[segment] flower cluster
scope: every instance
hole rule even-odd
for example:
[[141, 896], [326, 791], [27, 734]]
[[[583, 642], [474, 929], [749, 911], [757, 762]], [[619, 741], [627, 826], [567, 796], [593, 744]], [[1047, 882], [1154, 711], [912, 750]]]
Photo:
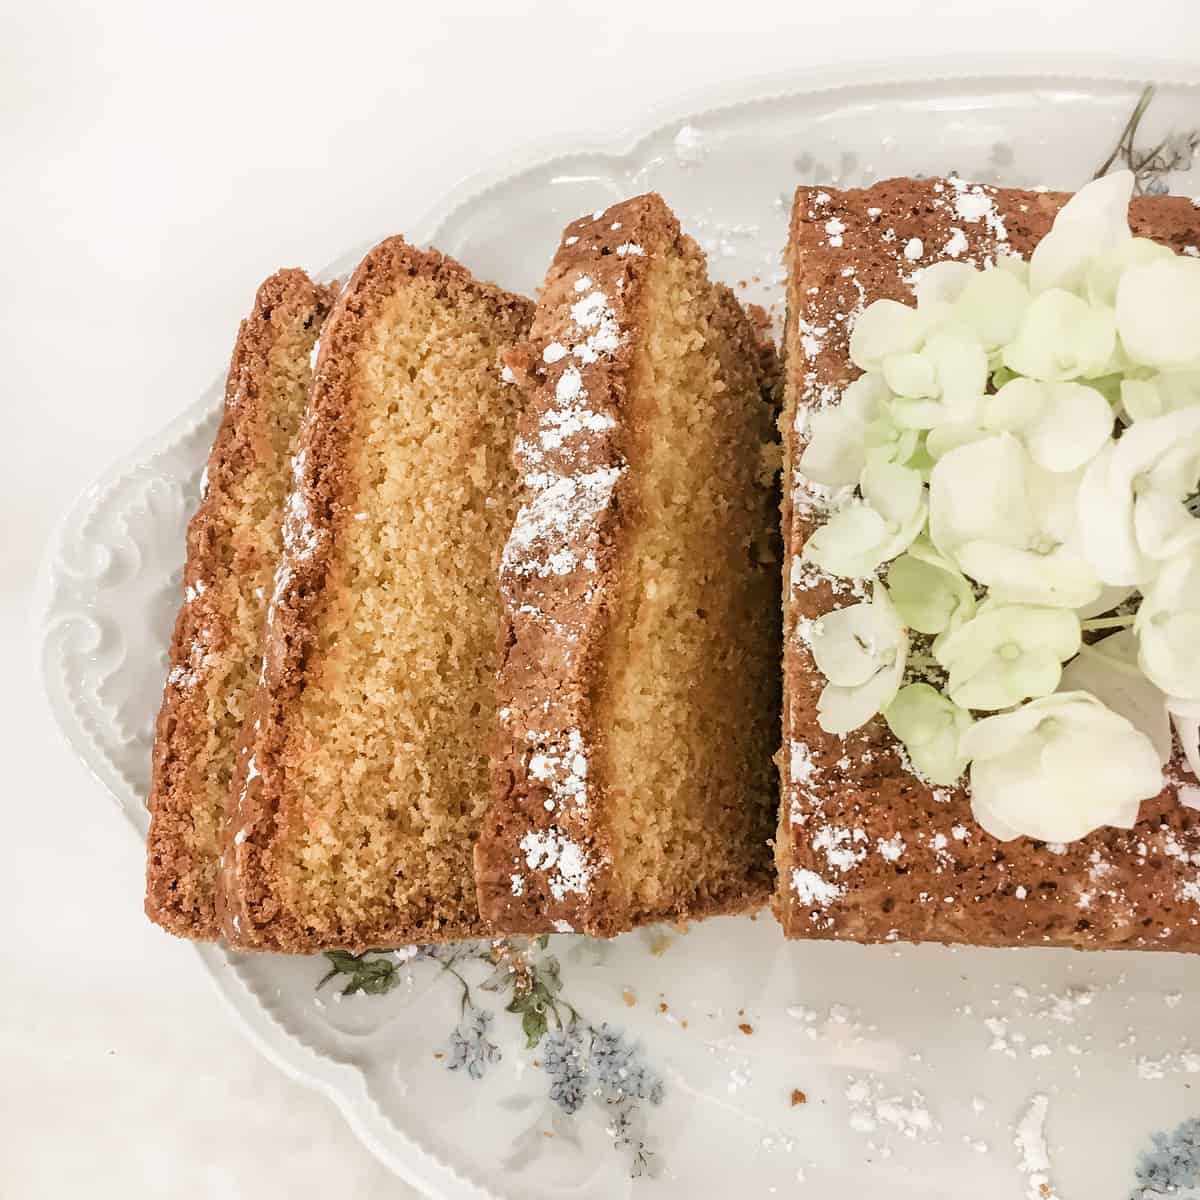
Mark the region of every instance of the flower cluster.
[[482, 1078], [487, 1068], [501, 1060], [501, 1053], [498, 1046], [487, 1038], [494, 1020], [493, 1012], [468, 1005], [459, 1024], [452, 1032], [450, 1039], [450, 1053], [447, 1065], [450, 1070], [463, 1069], [473, 1080]]
[[543, 1041], [541, 1066], [551, 1076], [550, 1099], [569, 1115], [573, 1115], [582, 1105], [588, 1091], [588, 1067], [582, 1027], [576, 1021], [568, 1026], [548, 1034]]
[[[458, 983], [460, 1020], [450, 1035], [444, 1066], [479, 1081], [503, 1057], [499, 1046], [491, 1040], [495, 1014], [477, 1004], [475, 989], [509, 997], [505, 1011], [520, 1016], [527, 1049], [541, 1051], [537, 1063], [550, 1079], [549, 1094], [556, 1128], [565, 1135], [570, 1126], [564, 1119], [574, 1116], [589, 1097], [604, 1108], [607, 1129], [615, 1149], [626, 1157], [631, 1177], [656, 1174], [659, 1164], [647, 1126], [643, 1104], [660, 1105], [665, 1094], [662, 1080], [643, 1060], [640, 1047], [606, 1024], [592, 1025], [563, 997], [560, 963], [548, 949], [548, 935], [531, 939], [514, 937], [437, 945], [408, 946], [398, 951], [370, 950], [358, 955], [337, 951], [325, 953], [331, 969], [317, 982], [318, 989], [335, 979], [345, 980], [340, 994], [387, 994], [405, 978], [400, 965], [430, 962]], [[538, 1123], [520, 1148], [516, 1161], [523, 1161], [544, 1142]], [[470, 963], [488, 969], [480, 983], [470, 983]]]
[[657, 1105], [662, 1102], [664, 1091], [662, 1080], [641, 1060], [640, 1048], [606, 1024], [594, 1027], [576, 1019], [570, 1025], [548, 1035], [543, 1042], [542, 1068], [553, 1078], [549, 1097], [569, 1115], [575, 1113], [589, 1094], [608, 1108], [608, 1130], [616, 1149], [629, 1155], [632, 1175], [653, 1174], [656, 1163], [650, 1147], [641, 1101]]
[[[982, 826], [1002, 840], [1024, 835], [1055, 842], [1073, 841], [1100, 825], [1132, 826], [1140, 801], [1158, 793], [1172, 748], [1171, 721], [1193, 772], [1200, 771], [1200, 261], [1131, 234], [1127, 216], [1133, 177], [1127, 170], [1092, 182], [1068, 201], [1028, 261], [1006, 254], [983, 270], [955, 260], [933, 265], [918, 279], [914, 306], [883, 299], [866, 308], [851, 331], [850, 358], [864, 373], [845, 389], [839, 404], [811, 414], [799, 470], [811, 480], [839, 491], [840, 503], [804, 547], [803, 558], [830, 575], [873, 582], [870, 600], [824, 615], [810, 630], [815, 663], [828, 680], [817, 707], [822, 729], [844, 735], [882, 712], [918, 770], [939, 784], [952, 784], [969, 764], [973, 810]], [[939, 688], [909, 675], [912, 635], [927, 638]], [[1083, 635], [1118, 629], [1098, 642]]]
[[1136, 1170], [1137, 1183], [1128, 1200], [1152, 1200], [1156, 1197], [1180, 1195], [1200, 1184], [1200, 1120], [1192, 1118], [1183, 1122], [1168, 1134], [1159, 1132], [1153, 1135], [1153, 1149], [1143, 1152]]

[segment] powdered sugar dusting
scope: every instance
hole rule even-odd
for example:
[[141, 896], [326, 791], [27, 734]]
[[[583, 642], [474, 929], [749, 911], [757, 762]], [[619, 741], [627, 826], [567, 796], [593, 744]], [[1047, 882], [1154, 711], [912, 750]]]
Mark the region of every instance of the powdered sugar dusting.
[[[605, 280], [615, 259], [609, 258], [604, 271], [580, 269], [565, 279], [568, 324], [540, 353], [545, 376], [542, 404], [535, 407], [537, 426], [518, 439], [516, 450], [525, 496], [504, 549], [499, 575], [510, 613], [515, 622], [532, 622], [555, 640], [568, 660], [582, 632], [580, 601], [586, 606], [596, 593], [601, 522], [627, 465], [600, 439], [617, 425], [615, 414], [590, 394], [589, 385], [601, 392], [587, 368], [616, 354], [624, 339]], [[554, 825], [526, 832], [520, 843], [522, 855], [511, 878], [514, 896], [526, 895], [530, 884], [526, 871], [541, 871], [555, 900], [587, 892], [595, 869], [586, 852], [566, 831], [588, 815], [589, 751], [582, 731], [574, 725], [560, 726], [549, 699], [535, 713], [523, 713], [516, 726], [523, 731], [526, 783]], [[618, 248], [616, 259], [645, 257], [645, 248], [629, 240]], [[621, 225], [598, 212], [593, 220], [606, 219], [610, 230]], [[566, 245], [580, 241], [573, 234]], [[558, 597], [570, 600], [560, 608]]]
[[677, 131], [673, 145], [677, 162], [686, 167], [694, 167], [700, 165], [707, 156], [708, 151], [702, 131], [689, 124], [685, 124]]
[[960, 220], [969, 223], [983, 222], [988, 232], [996, 242], [1005, 242], [1008, 238], [1006, 226], [996, 207], [994, 199], [994, 190], [986, 188], [978, 184], [971, 184], [957, 177], [951, 177], [950, 182], [955, 192], [954, 209]]
[[797, 868], [792, 871], [792, 887], [797, 898], [803, 906], [823, 909], [844, 895], [846, 890], [844, 885], [830, 882], [810, 870]]
[[1014, 1142], [1019, 1154], [1019, 1168], [1026, 1177], [1026, 1194], [1029, 1200], [1059, 1200], [1058, 1194], [1054, 1189], [1048, 1177], [1051, 1165], [1045, 1138], [1044, 1128], [1049, 1104], [1048, 1097], [1042, 1093], [1032, 1097], [1027, 1108], [1014, 1130]]
[[863, 830], [859, 829], [852, 830], [842, 827], [827, 825], [818, 830], [812, 838], [812, 846], [814, 850], [823, 853], [830, 867], [843, 874], [849, 871], [866, 857], [867, 851], [866, 844], [867, 836]]
[[607, 467], [575, 476], [539, 476], [536, 482], [544, 484], [535, 493], [534, 498], [521, 507], [503, 555], [502, 571], [512, 575], [546, 577], [550, 575], [565, 575], [580, 566], [580, 556], [570, 544], [584, 539], [600, 513], [608, 506], [614, 487], [625, 468]]
[[[888, 1094], [882, 1081], [877, 1077], [852, 1077], [848, 1083], [845, 1093], [849, 1111], [848, 1120], [851, 1130], [866, 1134], [895, 1132], [910, 1140], [923, 1140], [937, 1132], [938, 1126], [922, 1094], [914, 1090], [907, 1096], [900, 1094]], [[888, 1157], [891, 1150], [884, 1145], [878, 1149], [882, 1157]]]
[[302, 450], [292, 458], [292, 488], [285, 505], [282, 533], [283, 549], [274, 576], [273, 595], [268, 607], [266, 622], [268, 626], [273, 625], [276, 611], [290, 584], [295, 566], [309, 559], [316, 552], [321, 540], [321, 533], [313, 524], [304, 485], [304, 477], [307, 461], [307, 450]]
[[562, 901], [568, 893], [582, 894], [587, 890], [593, 871], [583, 850], [556, 827], [543, 831], [531, 830], [521, 838], [520, 847], [525, 856], [525, 863], [529, 869], [547, 873], [550, 890], [556, 900]]
[[530, 756], [527, 769], [531, 778], [546, 785], [550, 792], [550, 799], [547, 803], [547, 809], [569, 802], [577, 813], [584, 816], [587, 810], [586, 787], [589, 765], [583, 738], [578, 729], [571, 729], [564, 734], [553, 737]]

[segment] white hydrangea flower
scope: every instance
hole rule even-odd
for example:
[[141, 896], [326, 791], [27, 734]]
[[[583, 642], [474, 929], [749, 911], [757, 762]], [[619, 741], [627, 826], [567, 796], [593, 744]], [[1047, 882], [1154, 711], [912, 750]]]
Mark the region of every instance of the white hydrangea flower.
[[1096, 599], [1101, 585], [1078, 547], [1078, 473], [1053, 473], [1040, 470], [1014, 436], [1003, 433], [961, 445], [942, 456], [930, 474], [929, 513], [931, 541], [942, 553], [957, 563], [967, 576], [992, 589], [997, 598], [1012, 602], [1077, 609]]
[[1113, 434], [1114, 418], [1109, 402], [1095, 388], [1072, 382], [1046, 383], [1019, 377], [1008, 382], [984, 401], [982, 419], [985, 428], [993, 432], [1008, 431], [1020, 440], [1038, 466], [1053, 472], [1073, 471], [1085, 466], [1097, 455]]
[[1053, 843], [1072, 842], [1103, 826], [1133, 827], [1142, 801], [1157, 795], [1164, 783], [1156, 749], [1147, 736], [1087, 692], [1061, 692], [1030, 702], [1015, 710], [978, 721], [962, 734], [961, 752], [972, 761], [970, 776], [972, 810], [981, 827], [1003, 842], [1022, 836]]
[[1200, 485], [1200, 407], [1189, 408], [1134, 422], [1119, 439], [1109, 442], [1087, 467], [1079, 494], [1079, 516], [1082, 548], [1095, 573], [1107, 584], [1139, 585], [1152, 578], [1159, 562], [1200, 544], [1200, 521], [1188, 507]]
[[1200, 701], [1200, 549], [1194, 549], [1167, 562], [1145, 592], [1133, 625], [1139, 640], [1139, 663], [1146, 675], [1169, 696], [1180, 702]]
[[1159, 369], [1200, 367], [1200, 260], [1172, 255], [1129, 268], [1120, 276], [1116, 297], [1116, 325], [1125, 354], [1135, 363]]
[[898, 613], [908, 627], [924, 634], [935, 635], [961, 624], [973, 616], [976, 609], [975, 595], [970, 584], [953, 563], [924, 538], [917, 538], [907, 551], [892, 562], [888, 575], [888, 590]]
[[1092, 306], [1071, 292], [1056, 288], [1038, 294], [1025, 313], [1016, 337], [1006, 345], [1001, 356], [1004, 365], [1018, 374], [1046, 382], [1055, 382], [1103, 375], [1112, 368], [1116, 346], [1116, 319], [1112, 308]]
[[858, 728], [891, 703], [902, 682], [908, 651], [908, 635], [891, 602], [885, 587], [877, 582], [872, 600], [838, 610], [819, 619], [814, 626], [810, 644], [817, 666], [829, 680], [818, 701], [818, 721], [822, 729], [831, 734], [844, 734]]
[[1058, 687], [1063, 663], [1077, 653], [1082, 642], [1079, 617], [1071, 610], [1023, 605], [1004, 605], [988, 601], [971, 620], [938, 638], [933, 645], [935, 658], [949, 673], [947, 692], [955, 703], [969, 709], [996, 711], [1032, 698], [1046, 696]]
[[1051, 231], [1042, 238], [1030, 257], [1029, 280], [1031, 290], [1038, 293], [1051, 289], [1079, 289], [1084, 285], [1089, 267], [1097, 257], [1111, 253], [1132, 238], [1127, 220], [1134, 179], [1131, 171], [1118, 171], [1091, 182], [1072, 196], [1057, 214]]
[[927, 514], [925, 491], [920, 473], [893, 463], [867, 465], [861, 476], [861, 497], [852, 498], [809, 538], [801, 556], [830, 574], [847, 578], [862, 578], [872, 575], [880, 565], [903, 552], [923, 529]]
[[1108, 636], [1090, 645], [1083, 645], [1078, 654], [1063, 669], [1059, 690], [1089, 693], [1114, 712], [1123, 717], [1150, 739], [1158, 754], [1160, 763], [1166, 764], [1172, 753], [1171, 727], [1166, 694], [1145, 676], [1138, 662], [1138, 638], [1131, 628]]
[[903, 742], [913, 765], [934, 783], [943, 786], [953, 786], [967, 765], [961, 751], [961, 737], [974, 721], [969, 712], [954, 703], [927, 683], [913, 683], [902, 688], [884, 713], [891, 732]]

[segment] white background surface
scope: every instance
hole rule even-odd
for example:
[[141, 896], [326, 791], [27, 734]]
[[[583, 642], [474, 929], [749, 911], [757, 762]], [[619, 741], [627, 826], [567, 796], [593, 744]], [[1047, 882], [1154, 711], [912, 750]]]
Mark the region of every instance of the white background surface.
[[413, 1195], [361, 1150], [333, 1106], [280, 1076], [240, 1039], [187, 947], [150, 926], [141, 915], [142, 856], [127, 828], [59, 742], [32, 671], [31, 584], [51, 526], [78, 488], [196, 396], [226, 364], [237, 322], [262, 277], [283, 264], [318, 268], [354, 243], [403, 230], [462, 178], [535, 141], [569, 146], [635, 128], [645, 111], [728, 80], [864, 59], [988, 50], [1014, 63], [1035, 51], [1200, 56], [1200, 5], [1193, 0], [1008, 0], [860, 0], [710, 3], [597, 0], [584, 4], [498, 0], [475, 4], [269, 0], [211, 3], [0, 0], [0, 351], [3, 424], [0, 485], [0, 727], [5, 763], [5, 843], [0, 880], [0, 1197], [168, 1197], [400, 1198]]

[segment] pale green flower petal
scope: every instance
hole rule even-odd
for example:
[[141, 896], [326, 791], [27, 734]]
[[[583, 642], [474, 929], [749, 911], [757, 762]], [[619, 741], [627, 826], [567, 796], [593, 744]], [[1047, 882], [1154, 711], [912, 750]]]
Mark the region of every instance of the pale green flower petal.
[[961, 736], [972, 724], [972, 716], [926, 683], [914, 683], [901, 689], [884, 714], [892, 733], [904, 743], [912, 764], [934, 783], [941, 786], [952, 786], [958, 781], [967, 763], [960, 751]]
[[[844, 686], [831, 682], [822, 691], [817, 708], [818, 722], [823, 730], [832, 734], [845, 734], [863, 725], [892, 701], [902, 682], [908, 651], [908, 635], [891, 602], [885, 586], [876, 583], [872, 603], [855, 606], [859, 611], [848, 623], [853, 625], [870, 660], [871, 674], [858, 685]], [[838, 655], [836, 670], [847, 672], [842, 677], [862, 677], [862, 666]], [[835, 628], [834, 637], [842, 636]]]
[[1155, 377], [1155, 383], [1162, 398], [1163, 411], [1170, 413], [1184, 408], [1200, 405], [1200, 370], [1165, 371]]
[[957, 559], [964, 572], [971, 578], [987, 586], [996, 597], [1007, 602], [1037, 604], [1076, 610], [1088, 604], [1099, 593], [1099, 586], [1093, 573], [1083, 559], [1071, 549], [1058, 547], [1048, 552], [1038, 552], [1001, 543], [980, 541], [966, 543], [958, 550]]
[[1200, 552], [1192, 552], [1168, 561], [1145, 591], [1134, 625], [1139, 639], [1139, 663], [1148, 678], [1169, 696], [1188, 701], [1200, 700]]
[[935, 547], [958, 564], [967, 577], [1000, 591], [1004, 600], [1075, 608], [1092, 601], [1101, 588], [1077, 545], [1076, 512], [1079, 481], [1075, 474], [1059, 474], [1038, 470], [1014, 436], [1003, 433], [953, 449], [936, 463], [930, 474], [930, 534]]
[[996, 269], [1013, 277], [1028, 290], [1030, 273], [1028, 262], [1015, 252], [1002, 248], [998, 248], [994, 264]]
[[1017, 373], [1042, 381], [1062, 381], [1105, 373], [1116, 349], [1116, 321], [1112, 309], [1092, 307], [1071, 292], [1056, 288], [1040, 293], [1027, 310], [1016, 338], [1005, 347], [1002, 358], [1004, 364]]
[[862, 687], [850, 689], [828, 684], [819, 696], [817, 709], [818, 723], [823, 731], [836, 735], [844, 735], [864, 725], [889, 704], [898, 689], [899, 683], [893, 673], [881, 671]]
[[1060, 690], [1087, 692], [1146, 735], [1154, 745], [1162, 765], [1171, 758], [1172, 738], [1166, 695], [1144, 675], [1138, 663], [1138, 639], [1133, 630], [1123, 630], [1091, 645], [1082, 646], [1078, 655], [1063, 668]]
[[1050, 385], [1031, 379], [1017, 377], [1006, 383], [993, 394], [986, 397], [982, 408], [982, 422], [985, 428], [994, 432], [1008, 432], [1017, 435], [1037, 421], [1048, 404], [1050, 396]]
[[1150, 739], [1091, 695], [1080, 692], [1063, 692], [1030, 702], [1014, 711], [980, 720], [962, 734], [961, 752], [971, 759], [971, 799], [973, 813], [984, 829], [1004, 841], [1024, 835], [1048, 842], [1071, 842], [1106, 824], [1129, 828], [1136, 821], [1140, 802], [1159, 793], [1163, 780], [1157, 752]]
[[1165, 410], [1163, 397], [1155, 380], [1123, 379], [1120, 385], [1121, 405], [1130, 422], [1141, 420], [1162, 415]]
[[974, 332], [984, 350], [990, 354], [1011, 341], [1016, 335], [1032, 299], [1026, 286], [1014, 275], [1002, 270], [992, 270], [981, 272], [974, 272], [957, 299], [956, 308], [960, 317]]
[[1025, 456], [1018, 441], [1009, 435], [1002, 434], [964, 444], [944, 454], [931, 472], [929, 501], [931, 541], [944, 555], [955, 560], [959, 548], [966, 542], [985, 541], [1005, 542], [1010, 537], [1019, 544], [1028, 541], [1032, 528], [1025, 487]]
[[1200, 520], [1181, 508], [1195, 493], [1200, 473], [1200, 407], [1189, 407], [1159, 416], [1136, 421], [1116, 441], [1108, 443], [1087, 468], [1078, 499], [1082, 549], [1098, 576], [1108, 584], [1141, 585], [1154, 575], [1154, 560], [1171, 557], [1193, 543]]
[[851, 500], [829, 518], [827, 522], [809, 537], [803, 549], [802, 557], [828, 573], [838, 577], [855, 579], [870, 576], [883, 561], [879, 549], [888, 539], [888, 529], [881, 515], [860, 499]]
[[869, 423], [877, 419], [889, 396], [887, 386], [879, 375], [867, 374], [847, 386], [838, 405], [814, 411], [808, 418], [808, 442], [800, 459], [799, 468], [805, 476], [827, 486], [838, 487], [856, 484], [866, 462], [866, 431]]
[[810, 644], [817, 667], [830, 682], [842, 687], [854, 688], [863, 685], [877, 673], [879, 665], [876, 659], [879, 624], [878, 609], [870, 603], [862, 602], [827, 614], [814, 623]]
[[981, 274], [972, 264], [948, 260], [932, 264], [921, 273], [915, 285], [915, 291], [918, 307], [927, 309], [934, 304], [952, 304], [959, 299], [963, 291], [973, 279]]
[[1081, 639], [1079, 620], [1072, 611], [1031, 606], [987, 604], [975, 617], [935, 642], [935, 657], [949, 673], [948, 693], [955, 703], [969, 709], [998, 710], [1030, 698], [1047, 695], [1058, 686], [1062, 663], [1078, 651]]
[[1173, 253], [1170, 248], [1145, 238], [1132, 237], [1116, 245], [1108, 252], [1093, 259], [1087, 270], [1084, 291], [1084, 295], [1092, 305], [1112, 308], [1115, 304], [1119, 280], [1126, 270], [1133, 266], [1173, 257]]
[[909, 352], [890, 356], [883, 361], [883, 374], [888, 386], [897, 397], [912, 398], [935, 398], [940, 395], [940, 386], [933, 361], [925, 354]]
[[1133, 185], [1132, 172], [1122, 171], [1107, 175], [1090, 183], [1072, 196], [1058, 213], [1050, 233], [1041, 240], [1030, 258], [1029, 282], [1032, 292], [1042, 292], [1052, 288], [1075, 289], [1083, 285], [1090, 264], [1097, 255], [1104, 254], [1131, 237], [1128, 225], [1128, 207]]
[[1127, 600], [1133, 593], [1135, 589], [1128, 586], [1105, 585], [1094, 600], [1077, 608], [1077, 615], [1083, 620], [1100, 616], [1112, 612]]
[[1088, 563], [1102, 582], [1111, 585], [1136, 586], [1145, 581], [1150, 573], [1149, 562], [1138, 546], [1133, 523], [1133, 497], [1130, 481], [1118, 475], [1114, 465], [1116, 443], [1110, 441], [1089, 464], [1080, 489], [1078, 510], [1082, 549]]
[[1114, 422], [1112, 411], [1106, 399], [1094, 388], [1071, 382], [1060, 382], [1049, 387], [1048, 400], [1037, 417], [1022, 431], [1022, 438], [1035, 462], [1040, 466], [1054, 472], [1071, 471], [1083, 466], [1094, 458], [1112, 435]]
[[1183, 716], [1176, 713], [1171, 719], [1191, 772], [1196, 779], [1200, 781], [1200, 716]]
[[925, 448], [934, 464], [952, 450], [960, 446], [992, 436], [993, 431], [970, 424], [954, 424], [946, 423], [930, 429], [925, 439]]
[[941, 555], [930, 543], [918, 538], [902, 556], [893, 561], [888, 574], [888, 588], [895, 606], [905, 624], [923, 634], [938, 634], [969, 619], [975, 612], [974, 594], [969, 582], [950, 560]]
[[1196, 336], [1200, 326], [1200, 261], [1178, 256], [1128, 268], [1121, 278], [1117, 289], [1116, 320], [1123, 348], [1131, 360], [1142, 365], [1164, 369], [1200, 366], [1200, 339]]
[[851, 361], [865, 371], [878, 371], [887, 357], [917, 350], [924, 336], [924, 326], [915, 309], [895, 301], [883, 299], [868, 305], [855, 322], [850, 338], [849, 349]]
[[1194, 517], [1182, 498], [1178, 498], [1166, 492], [1148, 491], [1134, 500], [1134, 530], [1139, 545], [1150, 558], [1160, 560], [1171, 558], [1200, 545], [1200, 521]]

